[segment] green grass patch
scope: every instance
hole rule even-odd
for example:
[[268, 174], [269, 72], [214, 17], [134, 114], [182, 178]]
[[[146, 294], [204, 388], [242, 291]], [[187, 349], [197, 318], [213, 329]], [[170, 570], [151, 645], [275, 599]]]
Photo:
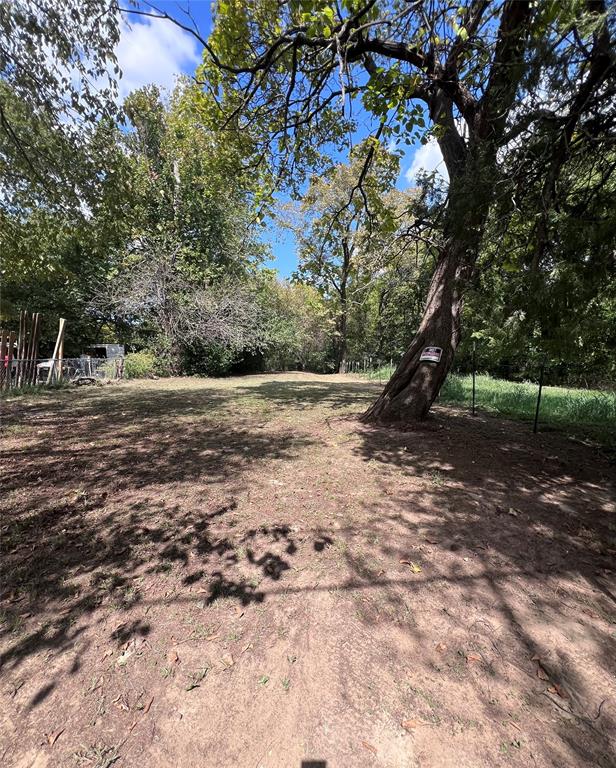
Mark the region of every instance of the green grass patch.
[[[612, 447], [616, 447], [616, 393], [597, 390], [543, 386], [539, 419], [540, 424], [553, 425], [591, 434]], [[534, 418], [539, 384], [531, 382], [518, 383], [479, 374], [476, 378], [476, 404], [478, 408], [512, 418], [532, 421]], [[462, 405], [470, 405], [472, 398], [472, 375], [452, 375], [447, 378], [439, 396], [440, 402]]]
[[19, 398], [43, 398], [47, 395], [60, 390], [67, 389], [71, 386], [69, 381], [62, 381], [49, 384], [43, 384], [25, 385], [21, 387], [12, 387], [9, 389], [4, 389], [0, 390], [0, 400], [4, 400], [8, 401]]
[[[557, 426], [580, 436], [591, 436], [612, 449], [616, 449], [616, 392], [563, 387], [543, 386], [539, 421], [540, 425]], [[476, 405], [479, 409], [511, 418], [530, 421], [534, 419], [539, 384], [532, 382], [514, 382], [485, 375], [476, 375]], [[439, 396], [439, 402], [470, 407], [472, 399], [472, 375], [449, 374]], [[391, 374], [391, 369], [387, 366], [379, 370], [366, 371], [365, 378], [386, 382]]]
[[350, 370], [350, 373], [356, 373], [356, 375], [360, 375], [372, 381], [376, 381], [387, 382], [395, 370], [396, 366], [385, 365], [372, 370], [361, 371], [355, 372]]

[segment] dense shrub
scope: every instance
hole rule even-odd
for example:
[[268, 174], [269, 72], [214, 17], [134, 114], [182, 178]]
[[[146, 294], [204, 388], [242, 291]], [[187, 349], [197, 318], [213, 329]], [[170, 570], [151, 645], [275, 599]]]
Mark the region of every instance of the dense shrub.
[[237, 351], [223, 345], [214, 343], [212, 344], [194, 345], [184, 351], [182, 369], [186, 374], [209, 376], [215, 377], [228, 375], [232, 366], [236, 363], [240, 356]]
[[148, 351], [143, 351], [132, 353], [126, 355], [124, 363], [124, 376], [129, 379], [136, 378], [149, 378], [153, 376], [157, 373], [156, 366], [156, 359], [155, 355]]

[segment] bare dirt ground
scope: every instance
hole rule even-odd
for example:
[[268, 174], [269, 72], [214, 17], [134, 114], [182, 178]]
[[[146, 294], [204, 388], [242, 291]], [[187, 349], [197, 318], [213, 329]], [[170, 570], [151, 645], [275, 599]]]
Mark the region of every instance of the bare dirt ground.
[[526, 425], [440, 408], [423, 428], [406, 432], [363, 426], [356, 419], [379, 387], [347, 377], [291, 374], [221, 380], [175, 379], [51, 393], [35, 400], [19, 399], [3, 405], [0, 763], [4, 767], [299, 768], [557, 766], [614, 766], [616, 727], [616, 477], [606, 457], [554, 433], [533, 436]]

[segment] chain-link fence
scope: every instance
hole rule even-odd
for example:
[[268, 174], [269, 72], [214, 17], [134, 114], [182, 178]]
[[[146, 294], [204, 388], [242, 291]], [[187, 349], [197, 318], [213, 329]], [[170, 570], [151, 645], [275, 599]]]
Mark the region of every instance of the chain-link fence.
[[119, 357], [111, 359], [83, 356], [76, 358], [23, 360], [17, 359], [5, 360], [0, 377], [6, 388], [21, 387], [25, 385], [48, 385], [66, 382], [78, 384], [93, 383], [99, 381], [121, 379], [124, 373], [124, 357]]

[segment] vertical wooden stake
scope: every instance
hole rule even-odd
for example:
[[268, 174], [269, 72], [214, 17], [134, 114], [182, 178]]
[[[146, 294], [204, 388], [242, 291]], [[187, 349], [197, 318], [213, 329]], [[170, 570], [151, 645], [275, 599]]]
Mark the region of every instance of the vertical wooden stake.
[[61, 338], [58, 356], [57, 371], [57, 379], [62, 381], [62, 369], [63, 355], [64, 335], [62, 335], [62, 340]]
[[19, 316], [19, 327], [17, 349], [17, 357], [15, 377], [15, 386], [19, 387], [21, 383], [21, 377], [23, 362], [23, 349], [25, 342], [26, 325], [27, 313], [22, 309]]
[[29, 312], [24, 310], [23, 315], [23, 332], [19, 355], [20, 359], [18, 374], [18, 385], [23, 386], [27, 363], [26, 359], [28, 344], [28, 329], [30, 317]]
[[33, 383], [36, 383], [38, 370], [36, 366], [36, 360], [38, 359], [39, 349], [39, 344], [41, 333], [41, 321], [40, 314], [36, 312], [35, 319], [36, 326], [34, 333], [32, 356], [32, 375]]
[[7, 351], [6, 348], [6, 333], [3, 328], [0, 332], [0, 388], [4, 387], [4, 383], [6, 374], [5, 360]]
[[39, 313], [33, 313], [31, 320], [30, 330], [26, 352], [26, 365], [24, 379], [24, 383], [28, 385], [35, 383], [37, 370], [36, 365], [36, 358], [38, 346], [38, 342], [37, 338], [39, 326]]
[[56, 366], [60, 349], [63, 342], [64, 332], [66, 320], [64, 318], [60, 318], [58, 335], [47, 379], [47, 385], [51, 384]]
[[33, 313], [31, 318], [30, 327], [26, 344], [25, 345], [25, 356], [24, 384], [31, 384], [31, 362], [33, 343], [33, 339], [35, 328], [36, 315]]
[[14, 347], [16, 340], [16, 336], [15, 332], [10, 332], [8, 340], [7, 361], [6, 371], [5, 376], [5, 386], [7, 390], [12, 386], [13, 382], [12, 377], [12, 366]]
[[476, 344], [477, 343], [473, 342], [473, 352], [472, 363], [473, 367], [472, 380], [472, 415], [475, 416], [476, 414]]

